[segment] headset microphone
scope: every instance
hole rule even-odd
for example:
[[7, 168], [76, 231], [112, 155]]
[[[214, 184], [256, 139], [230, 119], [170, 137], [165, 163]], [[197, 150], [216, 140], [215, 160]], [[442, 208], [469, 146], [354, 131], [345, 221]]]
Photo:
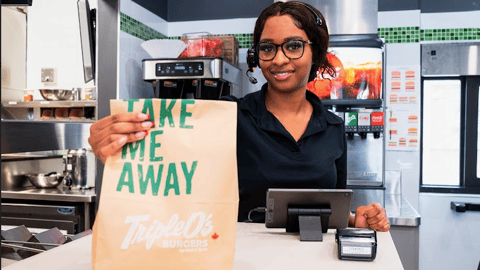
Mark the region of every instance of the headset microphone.
[[247, 76], [249, 80], [252, 84], [256, 84], [258, 82], [257, 79], [252, 76], [249, 75], [249, 72], [253, 72], [253, 68], [249, 68], [246, 73]]
[[258, 66], [258, 57], [256, 51], [255, 44], [252, 44], [248, 50], [247, 51], [247, 61], [248, 69], [246, 73], [247, 76], [249, 80], [252, 84], [256, 84], [258, 82], [257, 79], [249, 75], [249, 72], [253, 72], [253, 68], [257, 66]]

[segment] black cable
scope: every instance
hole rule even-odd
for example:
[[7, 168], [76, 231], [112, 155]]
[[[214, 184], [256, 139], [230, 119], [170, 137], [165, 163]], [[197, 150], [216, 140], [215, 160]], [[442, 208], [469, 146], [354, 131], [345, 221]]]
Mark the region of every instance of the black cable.
[[252, 212], [256, 211], [257, 212], [266, 212], [266, 207], [258, 207], [256, 208], [255, 208], [249, 211], [248, 215], [248, 219], [247, 222], [253, 222], [253, 220], [251, 220], [250, 216]]

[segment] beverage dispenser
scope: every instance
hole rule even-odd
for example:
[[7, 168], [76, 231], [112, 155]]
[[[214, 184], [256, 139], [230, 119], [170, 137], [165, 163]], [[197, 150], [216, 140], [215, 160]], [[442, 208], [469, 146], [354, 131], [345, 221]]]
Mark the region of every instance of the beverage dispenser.
[[324, 105], [329, 109], [344, 119], [347, 145], [347, 188], [353, 189], [354, 193], [351, 208], [353, 210], [362, 205], [367, 205], [373, 202], [378, 202], [383, 205], [385, 189], [384, 180], [385, 156], [384, 113], [385, 109], [383, 96], [384, 80], [383, 72], [384, 68], [384, 43], [375, 35], [335, 35], [331, 36], [329, 52], [326, 57], [336, 70], [335, 76], [322, 75], [318, 72], [317, 78], [308, 84], [307, 88], [321, 98]]

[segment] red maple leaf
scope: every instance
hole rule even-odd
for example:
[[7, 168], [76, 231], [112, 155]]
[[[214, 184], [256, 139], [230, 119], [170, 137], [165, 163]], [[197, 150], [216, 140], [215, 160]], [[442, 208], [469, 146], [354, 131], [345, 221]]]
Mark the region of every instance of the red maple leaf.
[[218, 236], [215, 232], [213, 236], [212, 234], [212, 238], [216, 240], [219, 236]]

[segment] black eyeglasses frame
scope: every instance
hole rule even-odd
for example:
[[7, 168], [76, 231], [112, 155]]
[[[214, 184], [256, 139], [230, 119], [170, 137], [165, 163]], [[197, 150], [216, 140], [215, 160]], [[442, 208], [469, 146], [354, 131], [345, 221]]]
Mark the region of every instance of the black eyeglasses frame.
[[[312, 44], [314, 43], [309, 40], [293, 39], [294, 40], [289, 40], [284, 42], [280, 44], [278, 44], [270, 42], [261, 42], [257, 43], [256, 48], [257, 53], [259, 60], [266, 61], [272, 61], [274, 58], [275, 60], [276, 55], [278, 52], [278, 47], [281, 47], [283, 53], [288, 59], [293, 60], [299, 59], [302, 57], [303, 57], [305, 50], [305, 44]], [[302, 53], [299, 57], [293, 58], [287, 56], [283, 47], [286, 43], [292, 42], [292, 41], [303, 42]], [[267, 60], [260, 58], [260, 44], [262, 44], [262, 43], [274, 45], [275, 47], [275, 53], [271, 59]]]

